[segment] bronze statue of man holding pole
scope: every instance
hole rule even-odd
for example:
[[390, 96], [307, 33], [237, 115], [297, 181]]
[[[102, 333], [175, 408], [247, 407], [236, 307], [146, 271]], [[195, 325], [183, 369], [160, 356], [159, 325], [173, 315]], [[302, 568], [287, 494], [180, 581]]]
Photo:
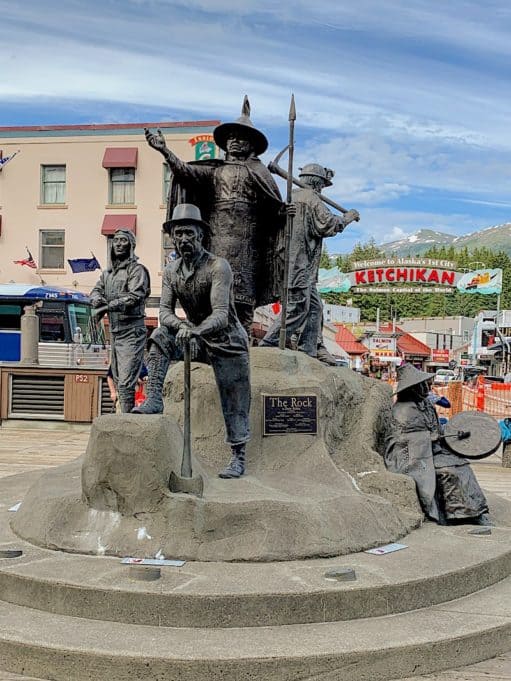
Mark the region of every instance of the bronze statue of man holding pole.
[[[162, 392], [163, 384], [170, 361], [182, 360], [184, 346], [189, 345], [191, 358], [212, 365], [220, 396], [226, 431], [226, 441], [231, 447], [231, 462], [218, 476], [225, 478], [239, 478], [245, 472], [245, 447], [249, 437], [249, 415], [251, 394], [249, 372], [248, 337], [236, 314], [232, 288], [232, 272], [228, 261], [205, 250], [202, 244], [204, 236], [209, 233], [210, 227], [202, 218], [199, 208], [190, 204], [181, 204], [176, 207], [168, 224], [179, 257], [164, 269], [160, 310], [160, 327], [153, 332], [149, 340], [147, 400], [140, 406], [134, 409], [134, 413], [159, 413], [163, 411]], [[178, 302], [186, 314], [186, 321], [175, 315]]]

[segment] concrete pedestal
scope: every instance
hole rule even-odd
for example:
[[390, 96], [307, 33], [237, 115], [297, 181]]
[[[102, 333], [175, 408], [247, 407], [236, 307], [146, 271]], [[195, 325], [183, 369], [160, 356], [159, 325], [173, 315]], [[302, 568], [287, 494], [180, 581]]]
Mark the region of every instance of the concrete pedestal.
[[[251, 439], [248, 448], [248, 474], [239, 480], [221, 480], [216, 475], [229, 456], [216, 386], [210, 366], [192, 365], [192, 399], [193, 469], [204, 477], [204, 498], [169, 491], [167, 483], [171, 470], [180, 472], [182, 441], [177, 423], [182, 421], [182, 365], [175, 365], [167, 375], [165, 416], [122, 415], [101, 416], [94, 422], [85, 459], [48, 472], [32, 487], [13, 521], [13, 529], [22, 537], [38, 545], [72, 552], [149, 557], [158, 553], [193, 560], [220, 561], [270, 561], [345, 554], [397, 540], [421, 522], [422, 517], [412, 479], [388, 473], [376, 448], [383, 445], [391, 404], [390, 390], [384, 385], [343, 368], [329, 368], [301, 353], [260, 348], [251, 353], [252, 388]], [[316, 395], [318, 402], [318, 435], [291, 434], [263, 437], [262, 394], [295, 396]]]

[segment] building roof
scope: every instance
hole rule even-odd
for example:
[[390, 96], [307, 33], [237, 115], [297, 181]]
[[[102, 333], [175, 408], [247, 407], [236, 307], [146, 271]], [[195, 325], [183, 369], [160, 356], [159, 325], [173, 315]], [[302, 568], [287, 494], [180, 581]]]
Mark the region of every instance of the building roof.
[[137, 134], [144, 135], [144, 128], [168, 130], [173, 128], [176, 133], [188, 131], [192, 134], [208, 132], [220, 124], [220, 120], [201, 120], [197, 121], [173, 121], [96, 124], [50, 125], [20, 126], [0, 126], [0, 138], [39, 137], [85, 136], [90, 135], [122, 135]]
[[341, 324], [334, 324], [337, 328], [335, 339], [336, 343], [341, 346], [344, 351], [350, 355], [363, 355], [369, 352], [368, 348], [356, 338], [348, 328]]
[[393, 327], [392, 323], [391, 324], [381, 325], [379, 331], [382, 333], [393, 333], [399, 334], [397, 340], [397, 350], [404, 355], [410, 355], [430, 357], [431, 353], [431, 348], [414, 337], [409, 333], [404, 331], [398, 326]]

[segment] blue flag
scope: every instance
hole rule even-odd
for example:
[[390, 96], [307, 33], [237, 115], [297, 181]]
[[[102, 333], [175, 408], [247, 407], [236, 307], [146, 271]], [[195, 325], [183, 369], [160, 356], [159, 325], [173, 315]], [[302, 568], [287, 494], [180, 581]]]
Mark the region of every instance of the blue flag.
[[73, 273], [77, 273], [88, 272], [93, 271], [97, 269], [101, 269], [101, 266], [95, 256], [91, 258], [69, 259], [68, 258], [68, 262], [71, 268]]

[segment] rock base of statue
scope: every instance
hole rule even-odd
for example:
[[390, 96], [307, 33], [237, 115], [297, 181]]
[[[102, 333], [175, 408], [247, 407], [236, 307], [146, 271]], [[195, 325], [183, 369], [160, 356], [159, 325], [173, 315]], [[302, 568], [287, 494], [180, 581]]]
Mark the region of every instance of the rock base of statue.
[[[252, 438], [247, 448], [247, 474], [239, 480], [221, 480], [216, 475], [229, 458], [219, 400], [212, 370], [207, 366], [192, 364], [192, 446], [194, 471], [204, 477], [204, 497], [169, 492], [168, 482], [171, 471], [180, 472], [182, 447], [183, 389], [182, 365], [176, 365], [168, 372], [165, 389], [165, 415], [112, 415], [96, 418], [84, 458], [47, 472], [31, 487], [11, 525], [19, 536], [39, 546], [77, 553], [143, 557], [162, 555], [201, 561], [269, 561], [340, 555], [395, 541], [420, 524], [422, 517], [412, 480], [386, 472], [379, 451], [385, 436], [392, 402], [389, 387], [343, 368], [331, 369], [301, 353], [271, 349], [251, 350], [252, 407], [251, 412]], [[317, 434], [292, 433], [264, 436], [263, 395], [285, 398], [317, 397]], [[290, 429], [296, 428], [297, 414], [290, 415]]]

